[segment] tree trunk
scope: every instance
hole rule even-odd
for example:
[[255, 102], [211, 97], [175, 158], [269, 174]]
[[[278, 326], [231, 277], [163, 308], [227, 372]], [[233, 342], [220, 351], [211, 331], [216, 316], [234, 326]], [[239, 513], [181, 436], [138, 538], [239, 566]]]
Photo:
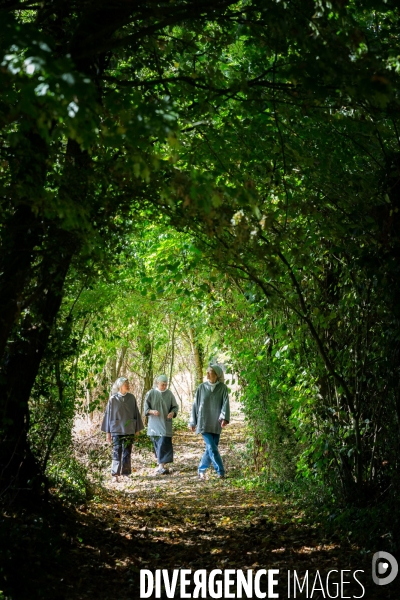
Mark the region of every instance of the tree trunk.
[[174, 357], [175, 351], [174, 353], [175, 347], [175, 332], [177, 324], [177, 322], [175, 321], [172, 328], [171, 341], [171, 354], [170, 358], [169, 379], [169, 385], [171, 386], [173, 370], [174, 362]]
[[[32, 264], [41, 256], [41, 261], [36, 268], [28, 267], [28, 258], [24, 260], [31, 279], [35, 278], [35, 286], [28, 305], [29, 310], [17, 331], [10, 338], [10, 333], [14, 328], [14, 322], [8, 334], [8, 341], [0, 361], [0, 491], [11, 488], [37, 490], [44, 478], [29, 447], [28, 433], [29, 427], [29, 399], [48, 341], [49, 335], [61, 304], [64, 283], [73, 255], [79, 251], [80, 241], [73, 232], [61, 229], [56, 219], [50, 222], [41, 216], [40, 236], [38, 233], [38, 249], [33, 252]], [[75, 204], [81, 202], [86, 196], [88, 176], [88, 153], [81, 151], [79, 145], [73, 140], [69, 140], [67, 150], [62, 185], [59, 190], [60, 197]], [[7, 290], [7, 281], [3, 280], [2, 284]], [[13, 252], [19, 252], [16, 243]]]
[[115, 357], [111, 357], [109, 360], [110, 366], [110, 377], [113, 384], [116, 381], [117, 377], [117, 360]]
[[29, 428], [29, 413], [28, 404], [32, 388], [48, 341], [49, 335], [60, 306], [62, 298], [62, 291], [65, 279], [75, 247], [75, 244], [60, 244], [62, 237], [66, 242], [71, 235], [64, 232], [58, 232], [56, 255], [53, 250], [42, 264], [41, 273], [42, 281], [46, 283], [46, 292], [37, 299], [26, 316], [18, 333], [8, 345], [1, 366], [0, 396], [2, 400], [0, 411], [0, 490], [4, 491], [9, 488], [37, 490], [43, 478], [39, 467], [31, 452], [27, 435]]
[[120, 377], [121, 371], [126, 354], [128, 347], [126, 346], [122, 346], [117, 360], [116, 363], [116, 377]]
[[189, 332], [191, 343], [192, 348], [194, 365], [195, 369], [195, 387], [197, 388], [203, 382], [204, 374], [204, 368], [203, 349], [201, 343], [199, 342], [197, 334], [194, 327], [190, 327]]
[[145, 367], [145, 375], [142, 394], [141, 400], [140, 411], [143, 415], [145, 397], [147, 393], [153, 386], [153, 380], [154, 378], [152, 360], [152, 348], [150, 344], [149, 354], [145, 353], [147, 354], [143, 357], [147, 360]]
[[145, 394], [152, 388], [154, 376], [153, 373], [153, 348], [150, 337], [150, 324], [147, 317], [143, 317], [139, 319], [139, 324], [141, 333], [138, 337], [138, 349], [141, 355], [142, 372], [144, 373], [144, 379], [140, 407], [140, 411], [143, 415], [144, 405]]
[[4, 214], [2, 220], [2, 233], [0, 263], [0, 361], [4, 354], [7, 341], [19, 320], [27, 295], [38, 292], [37, 288], [30, 290], [31, 283], [34, 276], [33, 264], [37, 258], [37, 252], [34, 248], [38, 245], [43, 227], [43, 219], [39, 216], [35, 216], [31, 209], [32, 197], [39, 206], [43, 191], [47, 168], [48, 149], [44, 141], [38, 134], [31, 131], [27, 134], [11, 162], [13, 177], [10, 193], [10, 205], [7, 218], [7, 206], [4, 207]]
[[86, 412], [88, 417], [88, 419], [92, 423], [94, 414], [92, 408], [91, 410], [93, 399], [93, 394], [91, 386], [90, 381], [88, 381], [86, 387], [86, 398], [87, 408]]

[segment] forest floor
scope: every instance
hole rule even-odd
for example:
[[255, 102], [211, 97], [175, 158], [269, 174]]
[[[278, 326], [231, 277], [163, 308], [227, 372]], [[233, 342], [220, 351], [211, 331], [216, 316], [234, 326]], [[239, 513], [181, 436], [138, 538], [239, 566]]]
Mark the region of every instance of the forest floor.
[[[50, 511], [34, 510], [16, 512], [10, 509], [4, 513], [2, 522], [4, 546], [2, 571], [4, 576], [0, 594], [2, 600], [29, 600], [39, 598], [57, 600], [129, 600], [139, 598], [139, 570], [172, 569], [242, 570], [279, 569], [277, 592], [280, 598], [335, 598], [399, 599], [398, 587], [373, 585], [371, 577], [371, 554], [362, 554], [356, 546], [333, 539], [327, 539], [318, 525], [307, 522], [298, 508], [266, 491], [238, 486], [236, 477], [241, 473], [245, 446], [244, 424], [236, 422], [222, 433], [220, 447], [229, 478], [219, 481], [211, 472], [207, 481], [197, 480], [197, 465], [204, 448], [201, 437], [182, 430], [174, 436], [175, 461], [169, 475], [156, 476], [152, 464], [153, 458], [149, 449], [133, 455], [134, 474], [120, 483], [112, 483], [108, 474], [105, 484], [93, 499], [76, 507], [56, 506]], [[299, 580], [308, 572], [308, 593], [293, 593], [293, 570]], [[351, 581], [338, 594], [334, 582], [343, 570], [342, 580]], [[330, 584], [327, 590], [326, 575], [332, 569], [339, 571], [330, 575]], [[356, 575], [362, 586], [355, 581], [353, 574], [357, 569], [364, 570]], [[288, 571], [291, 571], [290, 596], [288, 590]], [[180, 597], [179, 578], [175, 598]]]

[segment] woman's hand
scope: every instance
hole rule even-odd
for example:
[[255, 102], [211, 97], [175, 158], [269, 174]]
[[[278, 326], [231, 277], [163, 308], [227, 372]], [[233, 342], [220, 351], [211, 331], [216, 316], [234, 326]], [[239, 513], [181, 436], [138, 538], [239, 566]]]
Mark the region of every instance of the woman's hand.
[[167, 419], [172, 419], [174, 415], [174, 414], [175, 413], [171, 412], [167, 415]]
[[158, 416], [160, 415], [159, 411], [155, 410], [151, 410], [150, 409], [149, 414], [153, 416]]
[[220, 423], [222, 428], [223, 428], [229, 424], [229, 422], [223, 419], [222, 419]]
[[106, 436], [106, 440], [107, 442], [111, 442], [112, 440], [111, 433], [107, 433]]
[[189, 426], [189, 429], [193, 432], [195, 432], [196, 428], [196, 426]]

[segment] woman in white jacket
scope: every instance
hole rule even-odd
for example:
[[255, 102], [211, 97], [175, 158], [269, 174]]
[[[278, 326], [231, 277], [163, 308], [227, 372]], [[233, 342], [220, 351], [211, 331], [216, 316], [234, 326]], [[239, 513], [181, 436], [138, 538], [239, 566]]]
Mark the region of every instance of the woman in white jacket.
[[161, 375], [156, 378], [155, 386], [157, 386], [148, 392], [145, 398], [144, 412], [148, 419], [148, 427], [147, 432], [153, 443], [154, 449], [158, 464], [157, 474], [163, 475], [169, 472], [164, 465], [173, 462], [172, 427], [172, 419], [178, 414], [178, 406], [175, 398], [173, 394], [167, 387], [168, 383], [168, 379], [166, 375]]

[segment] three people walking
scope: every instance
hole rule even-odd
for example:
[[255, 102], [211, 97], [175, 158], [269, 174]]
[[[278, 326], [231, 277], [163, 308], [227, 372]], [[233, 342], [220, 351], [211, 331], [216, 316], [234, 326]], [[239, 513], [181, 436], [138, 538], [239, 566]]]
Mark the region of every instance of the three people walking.
[[[202, 435], [205, 445], [205, 450], [198, 466], [198, 477], [205, 480], [207, 469], [212, 465], [218, 478], [225, 479], [225, 468], [218, 447], [222, 429], [229, 424], [230, 418], [229, 390], [224, 381], [224, 372], [218, 364], [211, 364], [207, 370], [207, 381], [198, 386], [192, 407], [189, 424], [191, 431]], [[111, 397], [108, 402], [101, 428], [107, 435], [107, 440], [113, 442], [113, 451], [111, 471], [116, 481], [120, 475], [131, 475], [131, 457], [132, 447], [135, 437], [144, 427], [135, 397], [129, 391], [129, 383], [126, 377], [119, 377], [114, 384]], [[148, 419], [147, 433], [152, 441], [158, 465], [157, 474], [163, 475], [169, 472], [165, 465], [173, 462], [173, 451], [172, 438], [173, 432], [172, 421], [177, 415], [179, 409], [174, 395], [168, 388], [168, 379], [166, 375], [159, 375], [156, 379], [154, 388], [145, 395], [144, 413]]]

